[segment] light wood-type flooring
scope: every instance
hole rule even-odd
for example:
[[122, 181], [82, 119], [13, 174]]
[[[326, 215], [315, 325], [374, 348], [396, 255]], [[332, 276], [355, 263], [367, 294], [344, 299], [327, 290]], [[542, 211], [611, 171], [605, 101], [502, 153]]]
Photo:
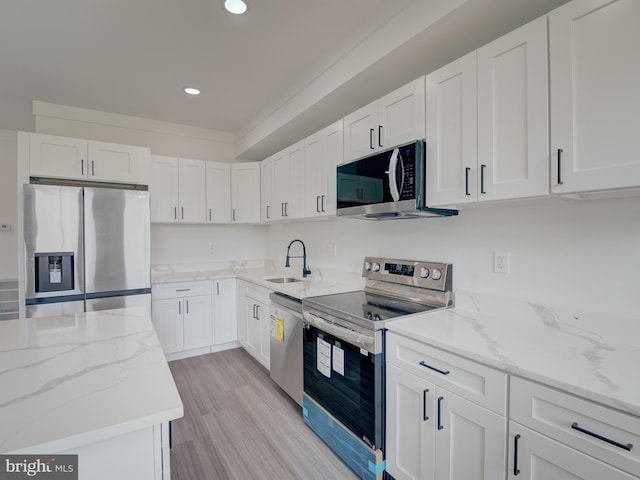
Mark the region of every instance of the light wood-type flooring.
[[303, 422], [301, 408], [286, 395], [270, 378], [268, 372], [240, 348], [174, 361], [169, 364], [184, 405], [184, 417], [172, 422], [171, 480], [325, 480], [354, 480], [358, 478]]

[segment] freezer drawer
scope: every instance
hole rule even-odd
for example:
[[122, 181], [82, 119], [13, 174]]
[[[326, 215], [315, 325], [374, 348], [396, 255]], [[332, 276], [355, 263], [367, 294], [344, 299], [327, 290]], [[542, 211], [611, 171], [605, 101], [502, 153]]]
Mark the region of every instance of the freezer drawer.
[[86, 312], [133, 307], [146, 307], [150, 313], [151, 309], [151, 294], [142, 294], [138, 295], [132, 295], [108, 297], [104, 298], [86, 299]]

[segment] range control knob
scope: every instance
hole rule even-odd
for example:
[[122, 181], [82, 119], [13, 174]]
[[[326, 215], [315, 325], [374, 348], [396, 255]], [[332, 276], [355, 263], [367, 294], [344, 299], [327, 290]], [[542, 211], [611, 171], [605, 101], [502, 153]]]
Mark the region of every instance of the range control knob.
[[423, 266], [420, 270], [420, 277], [423, 278], [428, 278], [430, 273], [428, 268], [424, 267]]
[[365, 271], [370, 271], [372, 267], [371, 263], [367, 261], [366, 263], [365, 261], [364, 267]]
[[432, 272], [432, 277], [434, 280], [438, 280], [442, 277], [442, 273], [441, 270], [437, 269], [433, 269]]
[[373, 271], [376, 272], [380, 271], [381, 265], [379, 263], [375, 262], [372, 267]]

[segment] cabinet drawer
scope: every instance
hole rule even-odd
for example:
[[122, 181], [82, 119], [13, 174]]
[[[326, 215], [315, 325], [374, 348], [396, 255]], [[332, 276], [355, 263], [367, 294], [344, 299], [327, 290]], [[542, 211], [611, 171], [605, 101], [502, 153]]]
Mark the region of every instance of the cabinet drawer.
[[244, 295], [258, 301], [265, 303], [266, 305], [270, 305], [270, 300], [269, 296], [272, 291], [263, 287], [250, 283], [244, 282]]
[[211, 295], [212, 291], [212, 281], [200, 281], [196, 282], [183, 282], [152, 285], [152, 300], [160, 299], [186, 297], [198, 295]]
[[549, 436], [603, 461], [635, 475], [640, 475], [640, 419], [592, 402], [516, 377], [511, 377], [510, 411], [512, 420]]
[[506, 415], [507, 391], [507, 375], [502, 372], [424, 344], [390, 332], [387, 336], [387, 361], [413, 373], [464, 398], [504, 416]]

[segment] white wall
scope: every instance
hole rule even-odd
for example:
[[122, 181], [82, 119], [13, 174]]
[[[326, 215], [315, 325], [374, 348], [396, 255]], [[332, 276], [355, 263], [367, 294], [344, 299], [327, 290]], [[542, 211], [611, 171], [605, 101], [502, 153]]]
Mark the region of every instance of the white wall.
[[267, 227], [243, 225], [168, 225], [152, 224], [151, 229], [151, 265], [170, 264], [194, 264], [194, 270], [202, 270], [204, 265], [218, 262], [255, 260], [263, 260], [266, 255], [265, 248]]
[[12, 224], [12, 232], [0, 232], [0, 279], [17, 279], [18, 264], [17, 259], [18, 252], [17, 243], [17, 140], [16, 131], [0, 130], [0, 224]]
[[[558, 198], [533, 200], [519, 203], [486, 205], [461, 210], [459, 217], [374, 222], [354, 219], [343, 219], [271, 226], [267, 238], [267, 258], [283, 263], [288, 242], [294, 238], [300, 238], [307, 244], [308, 260], [311, 267], [327, 267], [354, 272], [360, 272], [363, 256], [368, 255], [406, 259], [446, 261], [454, 264], [454, 288], [568, 307], [583, 311], [609, 313], [640, 318], [640, 198], [578, 200]], [[496, 249], [510, 251], [511, 274], [493, 274], [493, 253]], [[336, 257], [327, 254], [327, 245], [336, 244]]]

